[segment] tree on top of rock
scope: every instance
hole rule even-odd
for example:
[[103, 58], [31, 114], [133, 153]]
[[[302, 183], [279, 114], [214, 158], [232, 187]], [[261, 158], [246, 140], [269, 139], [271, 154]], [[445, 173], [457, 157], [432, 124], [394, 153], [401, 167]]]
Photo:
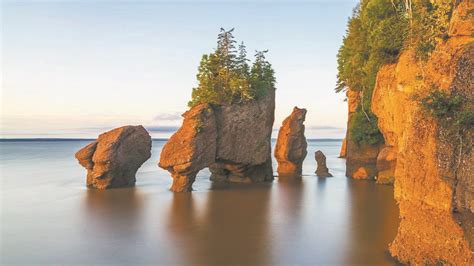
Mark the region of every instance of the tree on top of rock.
[[245, 46], [243, 42], [236, 49], [234, 37], [232, 33], [234, 29], [227, 31], [222, 27], [218, 36], [217, 47], [213, 53], [203, 55], [198, 70], [197, 78], [199, 85], [192, 92], [192, 100], [187, 104], [191, 107], [203, 103], [208, 103], [218, 105], [230, 104], [254, 100], [265, 95], [270, 89], [274, 89], [275, 81], [274, 72], [270, 63], [266, 60], [265, 55], [266, 51], [257, 52], [252, 67], [250, 67]]

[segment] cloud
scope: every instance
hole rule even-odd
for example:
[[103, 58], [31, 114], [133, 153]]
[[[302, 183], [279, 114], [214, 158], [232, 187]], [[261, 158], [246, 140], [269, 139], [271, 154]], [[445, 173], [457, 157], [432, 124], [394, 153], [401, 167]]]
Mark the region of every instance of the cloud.
[[173, 112], [175, 113], [161, 113], [157, 115], [152, 119], [155, 121], [180, 121], [182, 118], [181, 113], [177, 112]]
[[146, 126], [145, 128], [149, 131], [155, 133], [172, 133], [178, 130], [179, 127], [177, 126]]
[[[306, 131], [307, 130], [322, 131], [337, 131], [337, 132], [341, 131], [345, 132], [345, 128], [330, 126], [305, 126]], [[273, 128], [273, 131], [277, 131], [280, 129], [278, 128]]]

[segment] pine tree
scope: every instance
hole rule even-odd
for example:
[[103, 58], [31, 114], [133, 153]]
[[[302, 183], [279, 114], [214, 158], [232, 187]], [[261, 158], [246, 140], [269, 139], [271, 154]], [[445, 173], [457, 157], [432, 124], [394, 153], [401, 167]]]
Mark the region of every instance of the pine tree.
[[246, 48], [243, 42], [238, 46], [238, 52], [235, 48], [235, 41], [232, 33], [234, 29], [227, 31], [221, 27], [218, 37], [216, 50], [212, 53], [203, 55], [198, 70], [197, 78], [199, 85], [192, 90], [192, 100], [187, 104], [191, 107], [203, 103], [208, 103], [218, 105], [228, 104], [254, 100], [262, 96], [271, 88], [273, 88], [275, 80], [273, 70], [270, 64], [265, 58], [266, 51], [257, 52], [254, 63], [251, 69], [248, 62]]

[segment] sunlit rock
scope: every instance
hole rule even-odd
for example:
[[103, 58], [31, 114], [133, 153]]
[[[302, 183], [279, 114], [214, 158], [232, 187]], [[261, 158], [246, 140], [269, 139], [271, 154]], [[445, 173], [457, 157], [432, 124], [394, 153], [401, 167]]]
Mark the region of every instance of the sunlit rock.
[[278, 174], [281, 176], [300, 176], [302, 173], [302, 164], [307, 154], [307, 144], [304, 132], [305, 128], [304, 124], [306, 113], [306, 109], [301, 109], [295, 106], [292, 112], [283, 122], [280, 128], [275, 149], [275, 157], [278, 163]]
[[208, 167], [212, 174], [210, 180], [217, 181], [243, 183], [260, 182], [273, 180], [273, 172], [271, 162], [271, 134], [274, 120], [275, 96], [275, 90], [270, 90], [268, 94], [257, 100], [246, 102], [215, 106], [204, 104], [193, 107], [183, 115], [184, 119], [182, 126], [168, 141], [161, 152], [159, 166], [169, 171], [173, 178], [172, 191], [179, 192], [191, 191], [197, 173], [202, 169]]
[[151, 138], [147, 131], [141, 126], [124, 126], [107, 132], [100, 135], [97, 140], [78, 151], [75, 155], [81, 165], [87, 169], [87, 186], [92, 188], [103, 189], [118, 187], [134, 186], [136, 180], [135, 175], [140, 166], [151, 156]]

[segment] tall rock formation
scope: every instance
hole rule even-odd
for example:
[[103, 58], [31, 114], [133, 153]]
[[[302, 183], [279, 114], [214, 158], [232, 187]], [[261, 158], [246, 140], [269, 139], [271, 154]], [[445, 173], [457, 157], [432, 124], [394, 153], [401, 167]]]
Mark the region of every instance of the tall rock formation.
[[211, 179], [215, 181], [240, 182], [260, 182], [273, 180], [273, 172], [271, 162], [271, 135], [274, 119], [275, 97], [275, 91], [270, 89], [269, 93], [258, 100], [237, 104], [214, 106], [203, 104], [194, 107], [184, 114], [184, 120], [181, 127], [168, 141], [163, 148], [160, 157], [159, 166], [169, 171], [173, 178], [173, 184], [171, 190], [176, 192], [191, 191], [197, 173], [202, 169], [208, 167], [212, 174]]
[[304, 123], [307, 110], [294, 107], [292, 113], [283, 122], [280, 128], [275, 149], [275, 157], [278, 163], [278, 170], [279, 176], [292, 176], [294, 177], [301, 176], [302, 172], [302, 164], [307, 154], [307, 144], [304, 132], [305, 128]]
[[[394, 171], [395, 179], [395, 197], [399, 205], [401, 221], [396, 238], [390, 246], [390, 253], [404, 263], [423, 265], [447, 264], [454, 265], [473, 265], [474, 229], [474, 162], [473, 143], [474, 136], [472, 126], [463, 141], [457, 138], [448, 137], [447, 129], [442, 127], [422, 109], [415, 96], [426, 96], [433, 88], [473, 99], [474, 95], [474, 74], [473, 17], [474, 1], [462, 1], [455, 9], [451, 22], [449, 39], [439, 45], [426, 62], [414, 61], [413, 51], [409, 50], [402, 53], [397, 63], [382, 67], [378, 74], [372, 101], [372, 110], [377, 116], [380, 129], [384, 136], [386, 144], [392, 147], [396, 153], [397, 161]], [[466, 108], [474, 110], [472, 101]]]
[[150, 136], [146, 130], [141, 126], [124, 126], [107, 132], [100, 135], [97, 140], [78, 151], [75, 155], [81, 165], [87, 169], [87, 186], [92, 188], [103, 189], [121, 187], [133, 186], [136, 180], [135, 175], [140, 166], [151, 156], [151, 147], [152, 141]]
[[378, 154], [383, 144], [377, 144], [373, 145], [367, 144], [360, 144], [353, 140], [349, 127], [356, 111], [358, 107], [361, 103], [360, 102], [361, 95], [357, 91], [349, 90], [347, 91], [348, 109], [348, 129], [346, 135], [346, 176], [355, 179], [373, 179], [377, 174], [377, 170], [376, 163]]
[[315, 159], [317, 162], [317, 166], [316, 175], [319, 177], [332, 177], [332, 175], [330, 174], [326, 164], [326, 157], [323, 153], [323, 152], [319, 150], [315, 152]]
[[217, 135], [215, 114], [213, 108], [207, 104], [201, 104], [184, 113], [183, 115], [184, 119], [182, 126], [168, 141], [161, 151], [159, 166], [164, 169], [168, 170], [172, 174], [173, 182], [171, 190], [176, 192], [191, 191], [193, 183], [198, 172], [215, 162], [217, 142]]

